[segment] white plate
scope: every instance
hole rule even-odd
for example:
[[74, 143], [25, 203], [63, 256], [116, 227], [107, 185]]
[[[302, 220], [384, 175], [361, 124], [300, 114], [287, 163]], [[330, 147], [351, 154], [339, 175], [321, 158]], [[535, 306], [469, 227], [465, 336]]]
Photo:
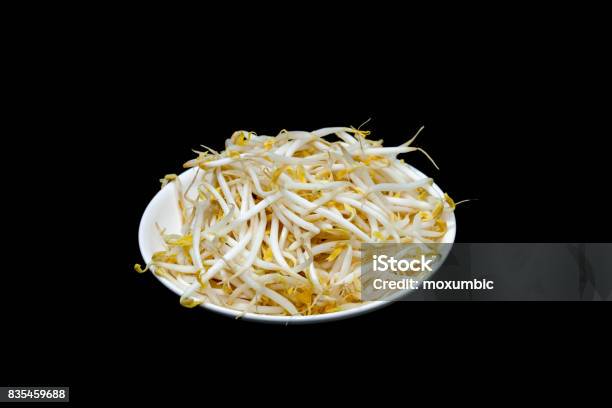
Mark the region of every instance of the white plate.
[[[139, 244], [141, 253], [145, 262], [150, 262], [153, 253], [164, 249], [163, 242], [156, 228], [155, 223], [165, 229], [167, 233], [180, 233], [180, 225], [179, 210], [176, 198], [175, 186], [171, 183], [158, 192], [146, 208], [141, 220], [139, 228]], [[336, 320], [357, 316], [380, 308], [390, 303], [390, 301], [376, 301], [366, 303], [353, 309], [325, 314], [306, 316], [277, 316], [249, 313], [245, 313], [208, 303], [200, 305], [207, 309], [226, 316], [235, 318], [242, 315], [242, 319], [267, 323], [290, 324], [298, 324], [315, 323]], [[446, 243], [453, 243], [456, 235], [456, 220], [453, 212], [445, 212], [445, 219], [448, 229], [442, 241]], [[198, 168], [192, 168], [182, 173], [179, 177], [184, 187], [191, 182]], [[171, 281], [154, 274], [164, 285], [180, 296], [183, 292]], [[426, 177], [423, 173], [410, 166], [415, 180]], [[437, 185], [433, 184], [433, 188], [442, 195], [442, 191]], [[429, 274], [428, 278], [435, 273], [435, 270]]]

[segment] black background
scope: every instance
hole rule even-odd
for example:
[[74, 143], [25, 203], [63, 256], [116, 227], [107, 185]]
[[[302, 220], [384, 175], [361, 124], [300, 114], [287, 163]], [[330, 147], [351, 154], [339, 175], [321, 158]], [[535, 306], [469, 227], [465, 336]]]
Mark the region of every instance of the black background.
[[[532, 365], [558, 366], [560, 358], [596, 360], [605, 357], [592, 346], [601, 345], [600, 305], [583, 303], [401, 303], [349, 320], [302, 327], [267, 326], [224, 318], [199, 308], [187, 310], [152, 276], [135, 274], [132, 264], [141, 262], [136, 233], [143, 210], [159, 188], [158, 179], [168, 173], [178, 173], [200, 143], [217, 149], [238, 128], [274, 135], [282, 128], [312, 130], [323, 126], [358, 125], [371, 118], [365, 127], [388, 145], [403, 143], [423, 124], [426, 128], [417, 141], [439, 163], [439, 172], [418, 152], [404, 158], [430, 176], [456, 200], [478, 199], [457, 207], [458, 242], [609, 242], [604, 213], [607, 206], [602, 182], [606, 161], [602, 141], [610, 134], [601, 122], [606, 107], [591, 96], [601, 88], [594, 75], [601, 69], [599, 50], [573, 40], [572, 32], [559, 32], [557, 37], [515, 38], [510, 31], [451, 33], [431, 45], [418, 42], [432, 35], [433, 28], [415, 35], [397, 30], [340, 28], [328, 21], [326, 27], [311, 27], [308, 35], [286, 38], [288, 28], [279, 22], [284, 41], [275, 36], [250, 38], [251, 30], [230, 38], [236, 26], [206, 33], [201, 43], [187, 41], [188, 33], [180, 30], [169, 35], [137, 30], [117, 36], [100, 35], [60, 54], [39, 37], [36, 42], [48, 72], [26, 64], [33, 87], [34, 103], [45, 112], [36, 119], [23, 120], [27, 137], [39, 127], [46, 130], [22, 147], [46, 173], [31, 172], [45, 211], [34, 206], [27, 215], [49, 235], [36, 242], [40, 251], [19, 256], [23, 262], [36, 258], [44, 266], [40, 272], [18, 279], [21, 290], [7, 301], [6, 318], [13, 330], [5, 332], [4, 381], [11, 384], [70, 384], [74, 401], [113, 399], [106, 386], [125, 396], [158, 398], [191, 395], [195, 391], [261, 384], [260, 392], [283, 387], [302, 389], [313, 381], [323, 388], [333, 388], [336, 381], [353, 380], [352, 390], [375, 373], [397, 364], [420, 374], [404, 377], [417, 386], [436, 377], [458, 376], [478, 359], [480, 374], [501, 367], [524, 369]], [[572, 334], [588, 335], [588, 343], [577, 342], [577, 353], [560, 352], [555, 345]], [[20, 220], [16, 220], [27, 244], [31, 239]], [[338, 35], [310, 36], [316, 30]], [[226, 397], [240, 400], [244, 395], [230, 393]]]

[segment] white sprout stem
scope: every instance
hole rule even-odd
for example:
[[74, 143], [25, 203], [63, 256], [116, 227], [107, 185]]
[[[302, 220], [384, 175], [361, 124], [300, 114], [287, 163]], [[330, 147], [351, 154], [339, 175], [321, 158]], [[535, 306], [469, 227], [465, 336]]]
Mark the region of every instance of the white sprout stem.
[[254, 206], [249, 209], [245, 214], [234, 221], [231, 225], [232, 229], [243, 223], [249, 220], [256, 214], [264, 210], [273, 203], [279, 199], [283, 195], [279, 192], [267, 197]]
[[315, 212], [338, 224], [354, 233], [355, 234], [364, 241], [369, 242], [370, 238], [362, 231], [353, 224], [349, 222], [343, 218], [338, 216], [332, 212], [324, 208], [318, 208]]
[[260, 214], [261, 219], [256, 227], [256, 233], [252, 241], [250, 242], [249, 253], [246, 259], [242, 265], [240, 271], [233, 277], [239, 277], [243, 273], [251, 268], [258, 256], [265, 233], [266, 223], [265, 212], [262, 211]]
[[331, 182], [309, 183], [305, 183], [295, 182], [290, 179], [286, 176], [282, 175], [282, 178], [284, 182], [284, 187], [288, 189], [305, 190], [328, 190], [341, 188], [349, 185], [349, 183], [340, 181], [338, 182]]
[[200, 269], [195, 266], [191, 265], [187, 265], [177, 264], [162, 262], [152, 262], [151, 265], [161, 268], [181, 273], [189, 274], [193, 274], [197, 273]]
[[313, 135], [317, 137], [323, 137], [341, 132], [346, 132], [352, 130], [350, 128], [342, 127], [327, 127], [329, 128], [325, 128], [319, 129], [315, 131], [309, 132]]
[[219, 167], [233, 163], [236, 160], [232, 158], [224, 158], [219, 160], [211, 161], [206, 161], [195, 164], [196, 165], [204, 166], [210, 168]]
[[250, 276], [250, 273], [245, 273], [244, 278], [245, 282], [248, 284], [258, 292], [268, 297], [279, 305], [292, 315], [299, 315], [300, 313], [292, 303], [287, 299], [281, 295], [274, 291], [262, 285], [261, 285]]
[[249, 241], [251, 237], [251, 233], [250, 231], [238, 242], [239, 243], [235, 246], [223, 256], [223, 259], [219, 260], [203, 274], [201, 276], [201, 282], [205, 283], [216, 275], [226, 264], [226, 262], [232, 260], [236, 256], [242, 251], [244, 250]]
[[320, 233], [320, 229], [313, 224], [309, 222], [304, 220], [281, 204], [278, 205], [280, 210], [289, 220], [298, 225], [304, 229], [308, 231], [314, 232], [316, 234]]
[[202, 182], [202, 184], [214, 197], [219, 203], [224, 213], [227, 214], [229, 211], [229, 207], [226, 202], [224, 198], [221, 195], [213, 186], [206, 182]]
[[236, 205], [233, 195], [230, 191], [229, 187], [222, 173], [219, 169], [217, 169], [216, 174], [218, 183], [224, 195], [225, 201], [230, 204]]
[[285, 260], [281, 252], [279, 245], [278, 239], [279, 219], [274, 214], [271, 221], [270, 238], [270, 244], [273, 256], [279, 265], [284, 269], [288, 271], [291, 269]]
[[191, 253], [197, 268], [201, 270], [203, 267], [200, 251], [200, 240], [203, 221], [203, 215], [204, 211], [208, 206], [208, 202], [200, 202], [196, 207], [196, 211], [194, 219], [193, 233], [192, 238], [192, 248]]
[[396, 198], [398, 197], [388, 197], [388, 200], [393, 204], [404, 207], [408, 209], [417, 210], [434, 210], [434, 205], [430, 203], [421, 201], [410, 197]]
[[370, 192], [379, 191], [393, 191], [397, 192], [406, 191], [410, 191], [414, 190], [419, 187], [430, 185], [432, 182], [432, 178], [426, 178], [419, 180], [403, 184], [395, 183], [384, 183], [378, 184], [374, 186], [369, 189]]
[[360, 150], [356, 150], [354, 147], [350, 152], [353, 156], [370, 155], [385, 155], [395, 156], [402, 153], [406, 153], [417, 150], [416, 148], [410, 147], [382, 147], [378, 148], [367, 148], [362, 151]]
[[302, 165], [313, 164], [318, 162], [325, 156], [322, 154], [305, 158], [288, 157], [269, 152], [265, 155], [273, 161], [278, 163], [292, 165]]

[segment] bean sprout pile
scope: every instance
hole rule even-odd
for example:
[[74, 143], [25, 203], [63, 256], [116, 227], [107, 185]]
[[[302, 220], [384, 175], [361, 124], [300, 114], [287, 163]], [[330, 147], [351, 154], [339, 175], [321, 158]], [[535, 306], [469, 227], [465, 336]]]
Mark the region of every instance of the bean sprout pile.
[[398, 147], [384, 147], [381, 140], [370, 140], [370, 132], [350, 127], [334, 127], [311, 131], [282, 131], [276, 136], [265, 136], [246, 131], [235, 131], [222, 152], [203, 146], [204, 151], [194, 151], [199, 155], [183, 165], [187, 168], [198, 168], [190, 184], [182, 183], [176, 175], [166, 175], [162, 181], [162, 188], [175, 186], [182, 225], [180, 234], [168, 234], [158, 225], [166, 249], [155, 253], [144, 269], [139, 265], [134, 266], [137, 272], [152, 271], [182, 288], [181, 304], [186, 307], [209, 303], [247, 313], [296, 316], [336, 312], [360, 306], [360, 244], [381, 242], [414, 243], [439, 243], [447, 230], [445, 215], [456, 207], [447, 194], [441, 195], [432, 188], [432, 179], [418, 176], [412, 167], [397, 158], [398, 154], [420, 151], [433, 161], [423, 150], [411, 145], [422, 129], [411, 139]]

